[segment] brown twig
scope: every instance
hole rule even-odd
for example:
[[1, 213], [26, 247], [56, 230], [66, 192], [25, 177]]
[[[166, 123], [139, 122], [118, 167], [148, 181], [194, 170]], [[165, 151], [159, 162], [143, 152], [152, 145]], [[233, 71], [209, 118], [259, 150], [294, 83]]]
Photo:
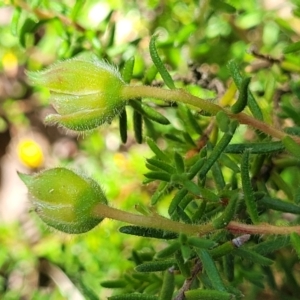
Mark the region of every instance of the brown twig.
[[192, 271], [191, 276], [184, 281], [184, 283], [179, 291], [179, 292], [175, 298], [172, 300], [184, 300], [185, 298], [185, 297], [184, 293], [190, 289], [193, 282], [199, 273], [200, 272], [202, 271], [202, 263], [198, 260], [197, 260]]

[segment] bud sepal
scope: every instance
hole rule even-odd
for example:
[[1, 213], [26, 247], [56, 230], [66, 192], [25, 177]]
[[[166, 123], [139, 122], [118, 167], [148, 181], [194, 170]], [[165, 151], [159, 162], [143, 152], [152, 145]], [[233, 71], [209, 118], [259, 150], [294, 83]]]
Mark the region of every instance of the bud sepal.
[[35, 210], [44, 223], [60, 231], [73, 234], [83, 233], [92, 229], [104, 219], [96, 216], [93, 212], [94, 208], [100, 203], [107, 204], [107, 200], [100, 186], [92, 179], [85, 177], [65, 168], [54, 168], [32, 175], [19, 173], [19, 176], [28, 188], [31, 200]]
[[53, 64], [44, 71], [36, 72], [26, 72], [29, 78], [33, 84], [46, 87], [50, 92], [50, 100], [57, 113], [46, 116], [45, 123], [51, 124], [56, 123], [71, 130], [80, 131], [92, 130], [105, 123], [110, 123], [115, 116], [119, 115], [124, 108], [126, 103], [122, 98], [122, 89], [125, 85], [121, 75], [117, 68], [93, 56], [88, 58], [80, 57], [70, 59]]

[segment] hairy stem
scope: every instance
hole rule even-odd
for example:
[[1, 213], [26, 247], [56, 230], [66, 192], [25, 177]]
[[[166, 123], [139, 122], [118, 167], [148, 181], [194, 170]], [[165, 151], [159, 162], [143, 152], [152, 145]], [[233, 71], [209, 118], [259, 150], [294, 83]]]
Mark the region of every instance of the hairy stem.
[[254, 234], [265, 234], [284, 235], [288, 235], [291, 233], [295, 232], [299, 234], [300, 234], [300, 226], [279, 226], [271, 225], [266, 223], [262, 223], [258, 225], [252, 225], [240, 223], [235, 221], [231, 221], [227, 226], [226, 228], [230, 231], [235, 234], [239, 233]]
[[[179, 233], [183, 233], [189, 235], [204, 235], [216, 231], [212, 223], [200, 225], [185, 224], [168, 219], [158, 215], [149, 216], [139, 215], [131, 213], [107, 206], [106, 204], [98, 203], [93, 212], [96, 217], [103, 218], [108, 218], [139, 226], [158, 229]], [[254, 225], [245, 224], [234, 221], [232, 221], [227, 225], [226, 229], [235, 234], [268, 234], [287, 235], [293, 232], [300, 234], [300, 226], [276, 226], [265, 223]]]
[[108, 218], [132, 224], [139, 226], [164, 230], [173, 232], [178, 233], [183, 233], [188, 235], [192, 235], [196, 234], [203, 235], [208, 233], [214, 230], [213, 226], [212, 224], [198, 225], [194, 225], [186, 224], [170, 220], [161, 216], [156, 215], [150, 216], [139, 215], [113, 208], [101, 203], [99, 203], [94, 210], [94, 216], [102, 218]]
[[[266, 123], [256, 119], [244, 113], [233, 114], [227, 110], [218, 105], [190, 94], [182, 89], [178, 89], [168, 90], [166, 89], [148, 86], [126, 86], [123, 88], [122, 95], [123, 99], [126, 100], [145, 97], [151, 98], [155, 98], [163, 100], [170, 102], [176, 102], [188, 104], [205, 111], [212, 115], [216, 115], [220, 111], [224, 111], [230, 118], [238, 120], [240, 124], [244, 124], [248, 125], [265, 133], [275, 138], [281, 139], [288, 134]], [[292, 136], [293, 140], [300, 144], [300, 137]]]

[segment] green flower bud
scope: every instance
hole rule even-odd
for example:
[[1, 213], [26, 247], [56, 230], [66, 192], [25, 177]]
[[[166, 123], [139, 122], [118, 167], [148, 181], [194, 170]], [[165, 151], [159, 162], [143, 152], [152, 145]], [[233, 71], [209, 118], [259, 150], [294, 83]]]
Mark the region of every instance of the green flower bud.
[[66, 233], [71, 233], [75, 234], [87, 232], [93, 228], [101, 222], [103, 218], [98, 218], [93, 214], [93, 210], [97, 204], [102, 203], [107, 204], [107, 200], [101, 188], [94, 180], [81, 176], [70, 170], [63, 168], [53, 168], [34, 175], [30, 175], [19, 173], [19, 176], [28, 188], [32, 203], [39, 217], [48, 225]]
[[51, 95], [50, 100], [58, 114], [53, 114], [46, 117], [45, 123], [57, 123], [62, 126], [72, 130], [81, 131], [94, 129], [104, 123], [110, 123], [113, 118], [121, 112], [125, 105], [125, 101], [121, 97], [122, 88], [125, 84], [120, 74], [116, 68], [105, 62], [99, 60], [95, 57], [91, 58], [81, 58], [79, 57], [56, 63], [45, 70], [40, 72], [28, 72], [28, 76], [33, 84], [43, 86], [49, 89]]

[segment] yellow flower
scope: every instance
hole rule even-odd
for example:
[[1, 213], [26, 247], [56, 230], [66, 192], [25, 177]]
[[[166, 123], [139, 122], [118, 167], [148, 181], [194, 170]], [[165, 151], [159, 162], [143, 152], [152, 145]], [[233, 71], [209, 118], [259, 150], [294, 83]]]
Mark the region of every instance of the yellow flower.
[[25, 139], [20, 141], [17, 147], [17, 150], [18, 156], [20, 160], [25, 166], [33, 169], [38, 168], [42, 166], [44, 162], [44, 157], [42, 149], [39, 144], [34, 141], [34, 140], [29, 139]]

